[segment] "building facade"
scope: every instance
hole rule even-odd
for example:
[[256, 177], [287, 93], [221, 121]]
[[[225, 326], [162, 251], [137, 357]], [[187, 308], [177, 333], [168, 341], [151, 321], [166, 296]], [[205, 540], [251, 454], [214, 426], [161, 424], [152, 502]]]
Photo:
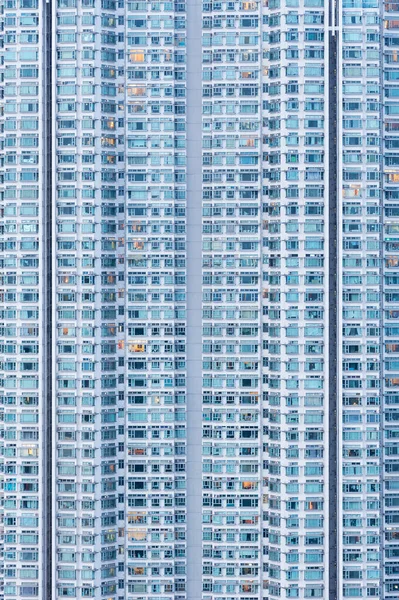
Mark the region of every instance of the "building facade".
[[0, 599], [92, 598], [98, 600], [271, 600], [281, 598], [399, 598], [399, 468], [397, 444], [399, 412], [399, 3], [379, 0], [187, 0], [0, 0], [1, 42], [0, 181], [0, 348], [1, 426], [0, 449]]

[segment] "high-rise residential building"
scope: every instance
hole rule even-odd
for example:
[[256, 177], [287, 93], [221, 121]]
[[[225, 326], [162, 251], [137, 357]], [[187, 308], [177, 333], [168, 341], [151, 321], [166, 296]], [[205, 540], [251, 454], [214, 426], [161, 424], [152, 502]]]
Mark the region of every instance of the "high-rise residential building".
[[0, 0], [0, 284], [0, 600], [60, 599], [157, 600], [399, 599], [399, 0], [41, 0]]

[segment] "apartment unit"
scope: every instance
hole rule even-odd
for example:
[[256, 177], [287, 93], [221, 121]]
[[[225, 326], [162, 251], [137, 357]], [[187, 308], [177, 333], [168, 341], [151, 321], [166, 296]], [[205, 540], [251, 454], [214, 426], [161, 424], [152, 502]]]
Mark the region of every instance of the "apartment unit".
[[399, 377], [399, 3], [379, 0], [223, 0], [210, 1], [50, 0], [0, 0], [1, 39], [0, 188], [0, 348], [1, 426], [0, 449], [0, 599], [15, 600], [68, 598], [106, 600], [270, 600], [282, 598], [372, 598], [379, 600], [399, 597], [399, 469], [398, 465]]

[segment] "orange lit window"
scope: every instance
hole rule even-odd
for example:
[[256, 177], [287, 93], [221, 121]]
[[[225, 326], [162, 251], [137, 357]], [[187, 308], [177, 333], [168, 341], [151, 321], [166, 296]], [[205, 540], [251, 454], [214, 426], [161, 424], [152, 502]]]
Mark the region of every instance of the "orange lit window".
[[141, 353], [145, 352], [146, 349], [145, 344], [134, 342], [129, 344], [129, 350], [130, 352]]
[[145, 96], [146, 90], [144, 87], [128, 86], [127, 93], [128, 91], [128, 96]]
[[256, 488], [256, 483], [252, 481], [243, 481], [242, 484], [242, 489], [252, 489]]
[[139, 51], [135, 50], [137, 51], [131, 51], [130, 54], [130, 61], [133, 62], [137, 63], [138, 62], [144, 62], [145, 54], [144, 56], [144, 51], [140, 50]]

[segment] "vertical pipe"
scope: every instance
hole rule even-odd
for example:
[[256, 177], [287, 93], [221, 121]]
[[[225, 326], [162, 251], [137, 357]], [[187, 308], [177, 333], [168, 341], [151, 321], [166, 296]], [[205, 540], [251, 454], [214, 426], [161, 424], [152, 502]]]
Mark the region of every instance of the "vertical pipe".
[[201, 0], [188, 0], [187, 5], [187, 145], [187, 387], [187, 545], [187, 597], [191, 600], [200, 600], [202, 593], [202, 533], [201, 528], [202, 500], [201, 451], [202, 425], [202, 379], [201, 375], [202, 367], [201, 359], [202, 351], [201, 335], [202, 307], [202, 293], [201, 262], [202, 250], [201, 238], [202, 196], [201, 155], [202, 139], [201, 125], [202, 105], [202, 83]]
[[335, 11], [335, 5], [332, 1], [331, 6], [329, 36], [329, 196], [328, 214], [329, 232], [329, 464], [328, 468], [329, 494], [329, 600], [337, 599], [337, 459], [337, 401], [338, 397], [337, 382], [337, 307], [338, 303], [337, 286], [337, 195], [338, 191], [337, 186], [337, 37], [335, 29], [336, 16]]
[[43, 537], [44, 542], [43, 561], [43, 587], [45, 598], [51, 599], [53, 586], [52, 576], [53, 566], [52, 556], [53, 552], [53, 529], [52, 448], [53, 387], [52, 383], [53, 341], [52, 331], [53, 327], [52, 315], [53, 311], [52, 300], [53, 292], [52, 285], [53, 275], [52, 264], [53, 260], [52, 251], [52, 229], [53, 225], [52, 186], [53, 135], [52, 126], [53, 117], [52, 108], [53, 97], [52, 92], [52, 16], [53, 2], [46, 0], [43, 5], [43, 37], [44, 41], [43, 58], [43, 98], [41, 119], [43, 123], [43, 155], [44, 161], [43, 182], [45, 188], [43, 194], [44, 201], [43, 245], [44, 271], [44, 295], [43, 318], [44, 348], [44, 396], [42, 400], [44, 404], [43, 413], [44, 417], [43, 440], [44, 455], [43, 459], [43, 524], [44, 528]]

